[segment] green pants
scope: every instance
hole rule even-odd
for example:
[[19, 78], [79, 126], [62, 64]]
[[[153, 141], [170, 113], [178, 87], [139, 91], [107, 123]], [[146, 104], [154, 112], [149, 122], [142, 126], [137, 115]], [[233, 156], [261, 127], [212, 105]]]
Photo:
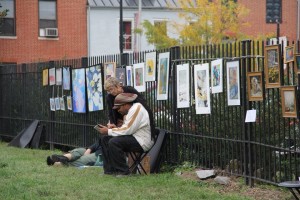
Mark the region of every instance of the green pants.
[[69, 152], [72, 156], [72, 158], [69, 163], [70, 166], [73, 166], [78, 167], [88, 165], [93, 166], [95, 163], [97, 159], [97, 156], [93, 153], [86, 155], [84, 155], [84, 154], [86, 150], [85, 148], [77, 148]]

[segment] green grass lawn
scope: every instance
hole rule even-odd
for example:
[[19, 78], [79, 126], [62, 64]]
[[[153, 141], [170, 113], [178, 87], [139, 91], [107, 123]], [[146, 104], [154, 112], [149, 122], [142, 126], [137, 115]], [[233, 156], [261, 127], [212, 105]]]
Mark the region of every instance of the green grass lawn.
[[103, 200], [120, 199], [125, 200], [140, 199], [168, 199], [172, 200], [179, 199], [231, 200], [252, 199], [252, 198], [242, 196], [238, 192], [234, 193], [222, 194], [218, 193], [217, 188], [222, 186], [201, 181], [185, 180], [171, 173], [152, 174], [147, 176], [137, 175], [119, 178], [107, 175], [102, 175], [102, 168], [86, 168], [82, 169], [71, 167], [49, 167], [46, 163], [46, 157], [55, 151], [24, 149], [12, 147], [7, 147], [7, 143], [0, 142], [0, 199], [6, 200], [13, 199], [26, 199], [30, 200], [37, 199], [61, 199], [65, 200], [72, 199], [99, 199]]

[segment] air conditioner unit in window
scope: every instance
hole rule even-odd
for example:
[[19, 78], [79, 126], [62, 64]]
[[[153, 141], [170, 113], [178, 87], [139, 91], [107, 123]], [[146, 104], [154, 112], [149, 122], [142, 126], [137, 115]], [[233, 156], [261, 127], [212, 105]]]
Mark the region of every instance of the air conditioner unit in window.
[[45, 36], [48, 37], [58, 37], [58, 29], [56, 28], [45, 28]]

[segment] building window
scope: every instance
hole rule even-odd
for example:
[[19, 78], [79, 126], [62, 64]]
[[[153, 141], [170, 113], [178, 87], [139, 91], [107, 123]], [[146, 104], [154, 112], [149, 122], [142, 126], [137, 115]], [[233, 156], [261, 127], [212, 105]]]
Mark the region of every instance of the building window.
[[0, 36], [14, 36], [16, 35], [15, 26], [15, 1], [13, 0], [0, 0]]
[[[56, 0], [39, 0], [39, 28], [40, 32], [39, 35], [42, 36], [52, 36], [57, 36], [57, 9]], [[55, 31], [56, 29], [56, 33]]]
[[124, 50], [132, 50], [132, 40], [133, 42], [132, 37], [132, 21], [123, 21], [123, 46]]

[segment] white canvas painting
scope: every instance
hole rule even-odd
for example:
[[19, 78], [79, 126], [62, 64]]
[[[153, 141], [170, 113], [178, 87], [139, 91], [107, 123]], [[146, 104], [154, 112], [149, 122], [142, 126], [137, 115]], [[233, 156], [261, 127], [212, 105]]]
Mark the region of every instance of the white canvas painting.
[[211, 62], [211, 81], [212, 93], [219, 93], [223, 92], [223, 61], [222, 59], [218, 59]]
[[169, 59], [170, 53], [168, 52], [164, 53], [160, 53], [159, 56], [158, 73], [158, 79], [157, 96], [157, 100], [166, 100], [168, 99], [168, 95], [169, 77]]
[[189, 75], [189, 65], [187, 62], [186, 64], [178, 65], [177, 66], [177, 108], [186, 108], [190, 106], [190, 87], [189, 82], [190, 84]]
[[209, 79], [209, 63], [205, 63], [203, 64], [199, 64], [194, 66], [194, 73], [195, 93], [195, 100], [196, 114], [209, 114], [211, 113], [210, 102], [210, 98]]
[[236, 105], [240, 105], [240, 85], [239, 66], [239, 61], [235, 61], [231, 62], [227, 62], [226, 69], [227, 67], [227, 96], [228, 104], [229, 106]]
[[137, 63], [139, 64], [134, 64], [133, 66], [134, 82], [134, 88], [139, 92], [145, 92], [145, 82], [144, 63]]

